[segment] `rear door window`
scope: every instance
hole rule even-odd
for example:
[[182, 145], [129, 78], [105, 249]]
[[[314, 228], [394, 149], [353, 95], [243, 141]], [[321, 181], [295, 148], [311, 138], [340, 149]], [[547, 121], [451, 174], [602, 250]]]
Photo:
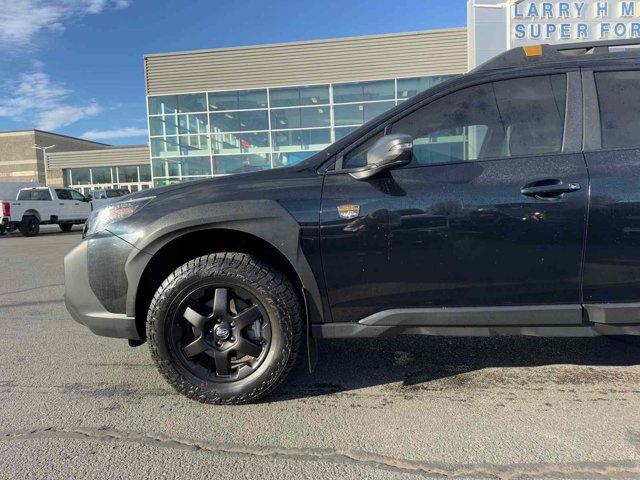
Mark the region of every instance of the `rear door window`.
[[26, 201], [44, 201], [51, 200], [51, 196], [49, 190], [26, 190], [19, 192], [17, 200]]
[[595, 72], [594, 74], [598, 96], [600, 116], [602, 141], [602, 148], [631, 148], [640, 146], [640, 96], [640, 71], [612, 71], [610, 72]]

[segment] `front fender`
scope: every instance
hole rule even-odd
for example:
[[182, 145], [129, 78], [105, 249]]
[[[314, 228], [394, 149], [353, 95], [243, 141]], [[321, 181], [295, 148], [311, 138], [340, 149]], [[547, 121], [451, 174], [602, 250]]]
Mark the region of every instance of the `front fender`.
[[170, 242], [186, 234], [197, 231], [216, 229], [236, 231], [252, 235], [268, 243], [280, 252], [290, 263], [297, 273], [301, 282], [314, 304], [314, 310], [320, 318], [320, 322], [324, 318], [320, 290], [310, 265], [301, 247], [301, 225], [278, 202], [271, 200], [249, 200], [202, 204], [167, 214], [145, 227], [143, 231], [135, 234], [139, 239], [134, 243], [135, 247], [128, 259], [125, 268], [129, 288], [127, 293], [126, 306], [126, 314], [134, 317], [138, 286], [146, 267], [156, 253]]

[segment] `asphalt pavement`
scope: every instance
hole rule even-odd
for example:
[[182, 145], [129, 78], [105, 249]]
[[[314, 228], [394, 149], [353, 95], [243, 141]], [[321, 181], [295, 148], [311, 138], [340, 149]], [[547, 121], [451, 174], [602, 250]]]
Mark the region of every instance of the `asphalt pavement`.
[[63, 234], [55, 227], [44, 227], [40, 237], [25, 238], [17, 234], [0, 236], [0, 478], [171, 478], [262, 479], [563, 478], [640, 478], [640, 344], [625, 338], [565, 339], [513, 338], [407, 338], [324, 342], [319, 345], [317, 370], [309, 375], [303, 361], [263, 403], [236, 407], [202, 405], [174, 393], [154, 368], [146, 345], [131, 349], [125, 341], [95, 336], [72, 320], [63, 306], [63, 255], [80, 240], [80, 227]]

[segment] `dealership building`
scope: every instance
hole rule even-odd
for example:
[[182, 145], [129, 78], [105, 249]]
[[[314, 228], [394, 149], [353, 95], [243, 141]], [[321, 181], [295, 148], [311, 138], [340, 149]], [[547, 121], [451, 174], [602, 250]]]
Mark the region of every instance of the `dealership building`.
[[159, 185], [217, 175], [266, 169], [294, 164], [316, 153], [370, 119], [421, 91], [467, 70], [467, 29], [459, 28], [399, 34], [149, 55], [144, 58], [152, 170], [155, 183]]
[[64, 186], [76, 189], [86, 194], [95, 189], [106, 188], [125, 188], [132, 192], [146, 189], [153, 186], [149, 158], [149, 149], [147, 145], [119, 146], [106, 146], [101, 149], [68, 151], [64, 151], [47, 154], [49, 172], [53, 172], [56, 183], [50, 180], [49, 184], [55, 186]]
[[62, 181], [62, 171], [48, 171], [45, 167], [45, 156], [57, 151], [95, 151], [107, 148], [105, 144], [34, 129], [25, 130], [0, 132], [0, 182], [19, 182], [44, 184], [49, 181], [59, 185]]
[[[144, 69], [149, 145], [115, 148], [89, 141], [85, 148], [47, 154], [48, 182], [86, 190], [108, 186], [125, 186], [133, 190], [219, 175], [292, 165], [312, 155], [377, 115], [412, 96], [450, 77], [461, 74], [510, 47], [538, 43], [556, 43], [589, 40], [640, 37], [640, 1], [586, 0], [580, 2], [499, 0], [468, 0], [467, 27], [381, 35], [157, 54], [144, 56]], [[3, 155], [3, 138], [0, 134], [0, 176], [1, 181], [9, 177], [10, 164], [19, 160]]]

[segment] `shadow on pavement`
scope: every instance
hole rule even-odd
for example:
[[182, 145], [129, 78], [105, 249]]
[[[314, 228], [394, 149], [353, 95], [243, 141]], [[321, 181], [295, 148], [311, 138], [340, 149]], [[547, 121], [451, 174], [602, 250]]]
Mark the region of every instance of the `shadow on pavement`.
[[[304, 352], [305, 362], [299, 362], [297, 366], [274, 393], [268, 397], [266, 401], [276, 401], [317, 396], [400, 382], [401, 387], [438, 390], [443, 386], [430, 388], [429, 383], [441, 380], [450, 380], [463, 374], [488, 368], [497, 367], [505, 370], [490, 380], [499, 383], [500, 377], [505, 377], [516, 386], [519, 381], [527, 381], [526, 375], [520, 380], [515, 372], [510, 377], [509, 368], [563, 365], [594, 366], [628, 366], [640, 364], [640, 342], [633, 337], [561, 338], [515, 337], [474, 338], [417, 337], [399, 337], [387, 339], [335, 340], [318, 342], [318, 361], [314, 373], [309, 374], [306, 365], [306, 348]], [[594, 371], [581, 371], [573, 377], [571, 371], [563, 371], [560, 378], [539, 378], [540, 383], [561, 383], [568, 386], [596, 382], [617, 382], [616, 378], [606, 378], [605, 374]], [[471, 382], [466, 378], [457, 383]]]
[[34, 238], [42, 237], [63, 236], [69, 236], [78, 235], [82, 234], [83, 225], [75, 225], [70, 232], [62, 232], [57, 225], [44, 225], [40, 227], [40, 231], [38, 235], [34, 237], [25, 237], [17, 230], [10, 232], [5, 233], [0, 235], [0, 241], [3, 239], [19, 238], [23, 238], [27, 240]]

